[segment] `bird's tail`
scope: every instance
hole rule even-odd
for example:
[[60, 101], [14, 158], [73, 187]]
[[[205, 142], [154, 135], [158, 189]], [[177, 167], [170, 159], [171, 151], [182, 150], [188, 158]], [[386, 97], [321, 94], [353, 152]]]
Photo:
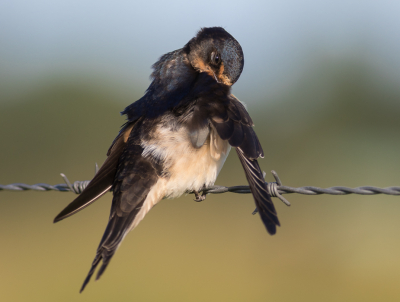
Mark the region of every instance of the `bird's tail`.
[[81, 292], [83, 291], [93, 275], [96, 268], [102, 259], [102, 264], [98, 272], [97, 273], [96, 280], [98, 280], [104, 272], [108, 265], [111, 259], [115, 253], [116, 249], [110, 250], [106, 250], [105, 248], [101, 248], [97, 251], [96, 255], [89, 272], [86, 278], [85, 279], [80, 291]]
[[138, 224], [144, 217], [145, 213], [142, 215], [138, 214], [142, 207], [145, 200], [142, 200], [137, 206], [137, 207], [125, 216], [120, 216], [115, 213], [110, 218], [109, 222], [107, 226], [104, 234], [100, 243], [88, 274], [81, 288], [80, 292], [83, 291], [90, 280], [98, 264], [102, 261], [102, 264], [96, 275], [96, 280], [98, 280], [104, 272], [111, 260], [119, 246], [122, 242], [126, 234], [130, 231], [132, 227]]

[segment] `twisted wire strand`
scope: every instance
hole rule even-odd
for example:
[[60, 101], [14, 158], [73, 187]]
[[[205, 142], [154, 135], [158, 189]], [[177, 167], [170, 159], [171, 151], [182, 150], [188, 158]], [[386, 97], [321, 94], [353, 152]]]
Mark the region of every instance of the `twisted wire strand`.
[[[273, 182], [269, 182], [268, 185], [268, 190], [271, 196], [275, 197], [279, 194], [288, 194], [295, 193], [307, 195], [318, 195], [322, 194], [337, 195], [346, 195], [350, 194], [369, 195], [383, 194], [390, 195], [400, 195], [400, 187], [392, 187], [382, 188], [369, 186], [365, 186], [353, 188], [344, 187], [340, 186], [325, 188], [321, 188], [312, 186], [308, 186], [300, 187], [296, 188], [287, 186], [280, 186]], [[211, 186], [204, 189], [203, 192], [216, 194], [229, 192], [245, 194], [246, 193], [251, 193], [249, 186], [234, 186], [230, 187], [220, 186]]]
[[[346, 195], [350, 194], [369, 195], [381, 194], [392, 195], [400, 195], [400, 187], [392, 187], [382, 188], [370, 186], [365, 186], [353, 188], [338, 186], [326, 188], [322, 188], [311, 186], [300, 187], [296, 188], [282, 185], [278, 175], [275, 171], [271, 171], [276, 181], [267, 183], [267, 188], [271, 196], [277, 197], [288, 206], [291, 204], [281, 195], [295, 193], [307, 195], [318, 195], [322, 194], [337, 195]], [[42, 183], [31, 185], [20, 183], [16, 183], [5, 185], [0, 185], [0, 191], [4, 190], [15, 191], [25, 191], [29, 190], [42, 191], [49, 191], [72, 192], [79, 194], [86, 188], [90, 181], [77, 181], [70, 183], [67, 177], [63, 174], [61, 174], [66, 184], [51, 185]], [[211, 186], [203, 189], [202, 192], [206, 194], [219, 194], [229, 192], [243, 194], [251, 193], [249, 186], [233, 186], [229, 187], [223, 186]], [[190, 194], [195, 192], [186, 192]]]
[[0, 191], [2, 190], [15, 191], [25, 191], [29, 190], [42, 191], [54, 191], [67, 192], [71, 191], [66, 184], [51, 185], [42, 183], [31, 185], [20, 183], [14, 183], [12, 184], [4, 185], [0, 185]]

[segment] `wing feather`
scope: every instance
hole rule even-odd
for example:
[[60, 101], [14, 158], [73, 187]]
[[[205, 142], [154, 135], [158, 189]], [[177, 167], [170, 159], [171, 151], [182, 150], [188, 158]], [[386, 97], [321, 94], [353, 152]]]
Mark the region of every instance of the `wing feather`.
[[257, 208], [260, 214], [262, 220], [268, 232], [272, 235], [276, 233], [276, 226], [280, 226], [276, 211], [271, 199], [270, 195], [268, 193], [265, 181], [264, 181], [261, 170], [256, 159], [251, 159], [247, 158], [245, 154], [238, 148], [236, 150], [250, 186], [250, 189], [253, 195], [255, 202]]
[[109, 151], [109, 155], [104, 163], [95, 176], [81, 194], [76, 198], [63, 210], [58, 214], [54, 220], [55, 223], [66, 218], [78, 212], [94, 202], [95, 201], [111, 189], [117, 169], [119, 159], [125, 147], [125, 143], [121, 135], [118, 140], [115, 141]]
[[276, 226], [280, 225], [275, 208], [272, 202], [271, 197], [268, 193], [266, 184], [264, 180], [262, 172], [257, 161], [258, 157], [264, 157], [264, 153], [256, 134], [252, 127], [254, 125], [252, 120], [242, 103], [234, 96], [231, 94], [226, 98], [230, 101], [228, 103], [223, 99], [211, 101], [207, 104], [213, 103], [215, 108], [219, 106], [225, 108], [226, 114], [220, 115], [221, 110], [214, 110], [210, 112], [210, 120], [217, 131], [218, 135], [223, 139], [228, 141], [231, 146], [235, 147], [241, 163], [243, 167], [258, 210], [262, 220], [267, 230], [271, 235], [276, 233]]

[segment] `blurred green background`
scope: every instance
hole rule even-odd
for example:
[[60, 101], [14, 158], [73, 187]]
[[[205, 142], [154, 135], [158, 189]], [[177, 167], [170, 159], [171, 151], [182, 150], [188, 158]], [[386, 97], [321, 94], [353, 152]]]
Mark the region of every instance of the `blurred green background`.
[[[102, 163], [108, 148], [125, 119], [118, 114], [127, 105], [141, 97], [149, 84], [150, 66], [162, 54], [183, 46], [201, 26], [222, 25], [242, 44], [246, 60], [244, 72], [232, 92], [246, 103], [266, 155], [259, 165], [267, 172], [267, 180], [272, 181], [270, 170], [277, 170], [285, 186], [400, 186], [400, 123], [399, 4], [387, 0], [374, 4], [358, 1], [339, 1], [320, 4], [316, 1], [218, 2], [205, 1], [192, 6], [183, 1], [134, 3], [118, 2], [110, 4], [93, 2], [5, 1], [0, 6], [0, 184], [20, 183], [62, 183], [60, 172], [65, 173], [71, 181], [92, 179], [95, 162]], [[78, 214], [57, 224], [52, 223], [53, 218], [75, 197], [73, 193], [51, 192], [18, 192], [0, 191], [0, 297], [2, 301], [398, 301], [400, 297], [400, 196], [317, 196], [285, 195], [293, 205], [289, 208], [274, 199], [282, 226], [274, 237], [268, 236], [258, 216], [251, 216], [254, 206], [251, 195], [229, 194], [209, 195], [204, 202], [195, 203], [192, 195], [161, 202], [124, 241], [101, 280], [91, 282], [82, 294], [78, 292], [90, 266], [107, 222], [111, 193]], [[245, 176], [233, 151], [216, 182], [221, 185], [246, 185]]]

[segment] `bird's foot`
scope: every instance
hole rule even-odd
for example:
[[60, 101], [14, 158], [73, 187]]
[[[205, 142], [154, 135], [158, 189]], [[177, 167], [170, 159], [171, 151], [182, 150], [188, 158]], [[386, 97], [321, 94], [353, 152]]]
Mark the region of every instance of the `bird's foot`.
[[196, 198], [195, 197], [194, 201], [199, 202], [200, 202], [206, 199], [206, 195], [203, 191], [201, 195], [198, 191], [194, 190], [193, 193], [194, 193]]

